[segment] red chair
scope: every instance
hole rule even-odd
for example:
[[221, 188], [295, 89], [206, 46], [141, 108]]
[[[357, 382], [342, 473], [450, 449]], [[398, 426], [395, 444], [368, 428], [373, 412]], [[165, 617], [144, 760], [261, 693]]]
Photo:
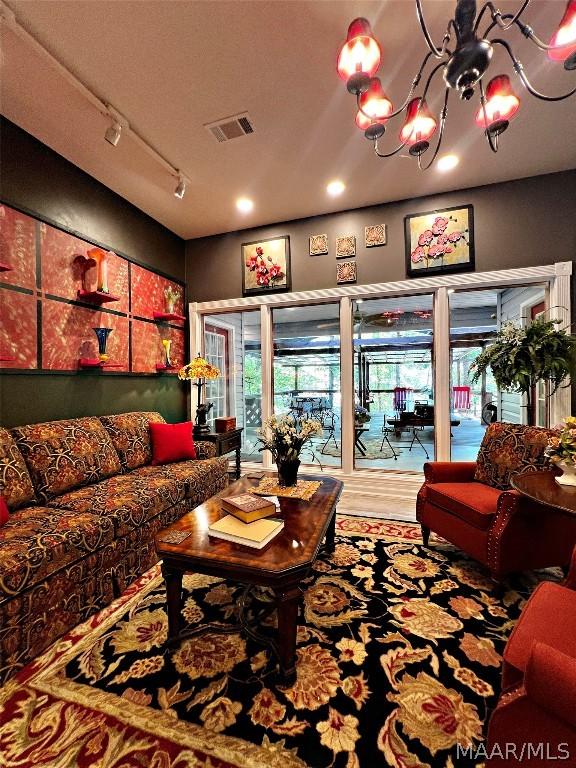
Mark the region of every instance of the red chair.
[[462, 411], [470, 411], [471, 407], [471, 388], [468, 386], [453, 386], [453, 410]]
[[[487, 767], [508, 768], [519, 764], [528, 768], [544, 768], [553, 764], [575, 765], [576, 761], [576, 552], [575, 548], [569, 574], [563, 586], [548, 582], [540, 584], [527, 602], [505, 649], [502, 678], [503, 692], [490, 720], [486, 745]], [[507, 756], [501, 757], [502, 747], [508, 744], [514, 747], [516, 756], [509, 745]], [[518, 757], [522, 753], [523, 759], [519, 762]]]
[[493, 578], [498, 579], [509, 573], [568, 564], [576, 539], [576, 517], [533, 502], [510, 488], [510, 478], [512, 474], [545, 468], [544, 449], [552, 432], [546, 429], [497, 422], [488, 427], [476, 462], [429, 462], [424, 465], [425, 481], [418, 494], [416, 510], [417, 519], [421, 525], [424, 543], [427, 547], [431, 530], [458, 547], [488, 568]]

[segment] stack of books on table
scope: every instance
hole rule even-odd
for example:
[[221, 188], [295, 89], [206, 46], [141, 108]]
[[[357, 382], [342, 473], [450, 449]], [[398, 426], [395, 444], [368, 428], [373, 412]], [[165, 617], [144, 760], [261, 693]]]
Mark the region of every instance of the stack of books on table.
[[247, 493], [238, 496], [223, 498], [221, 504], [223, 511], [230, 513], [209, 526], [209, 535], [215, 537], [260, 550], [269, 543], [284, 527], [284, 521], [273, 517], [279, 510], [280, 504], [276, 496], [267, 498]]

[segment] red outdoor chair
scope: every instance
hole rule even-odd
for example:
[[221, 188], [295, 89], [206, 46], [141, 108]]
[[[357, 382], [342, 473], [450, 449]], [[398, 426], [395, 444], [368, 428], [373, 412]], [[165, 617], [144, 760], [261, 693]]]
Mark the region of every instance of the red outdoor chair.
[[471, 407], [471, 388], [468, 386], [453, 386], [453, 410], [462, 411], [469, 411]]

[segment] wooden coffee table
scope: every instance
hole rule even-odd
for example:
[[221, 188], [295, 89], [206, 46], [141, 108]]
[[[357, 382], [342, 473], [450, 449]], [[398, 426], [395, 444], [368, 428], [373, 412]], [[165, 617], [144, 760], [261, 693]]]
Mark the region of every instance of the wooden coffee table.
[[[244, 493], [258, 485], [259, 480], [243, 477], [156, 535], [156, 550], [162, 561], [162, 572], [166, 583], [168, 622], [168, 642], [174, 643], [202, 629], [187, 631], [182, 628], [181, 606], [183, 573], [192, 572], [227, 578], [245, 585], [270, 587], [274, 594], [278, 617], [277, 641], [268, 643], [278, 656], [282, 683], [289, 684], [295, 680], [296, 639], [298, 615], [303, 596], [302, 582], [307, 576], [320, 551], [323, 539], [328, 550], [334, 549], [336, 507], [344, 485], [333, 477], [301, 475], [301, 479], [321, 481], [321, 485], [310, 501], [288, 498], [280, 498], [281, 507], [280, 514], [285, 523], [284, 530], [261, 551], [211, 537], [208, 533], [208, 525], [227, 514], [220, 509], [220, 498]], [[169, 531], [186, 531], [189, 535], [179, 544], [169, 544], [159, 540]], [[255, 639], [263, 639], [257, 632], [248, 628], [241, 615], [242, 627]], [[218, 624], [217, 631], [227, 631]], [[240, 602], [241, 614], [245, 597]], [[275, 476], [274, 472], [263, 475]]]

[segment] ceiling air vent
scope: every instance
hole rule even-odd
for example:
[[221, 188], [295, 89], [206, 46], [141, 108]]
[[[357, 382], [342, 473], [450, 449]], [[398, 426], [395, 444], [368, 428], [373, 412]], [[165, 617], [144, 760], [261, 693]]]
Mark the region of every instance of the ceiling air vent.
[[212, 123], [204, 125], [219, 143], [238, 138], [253, 133], [254, 129], [252, 122], [247, 113], [243, 113], [236, 115], [221, 119]]

